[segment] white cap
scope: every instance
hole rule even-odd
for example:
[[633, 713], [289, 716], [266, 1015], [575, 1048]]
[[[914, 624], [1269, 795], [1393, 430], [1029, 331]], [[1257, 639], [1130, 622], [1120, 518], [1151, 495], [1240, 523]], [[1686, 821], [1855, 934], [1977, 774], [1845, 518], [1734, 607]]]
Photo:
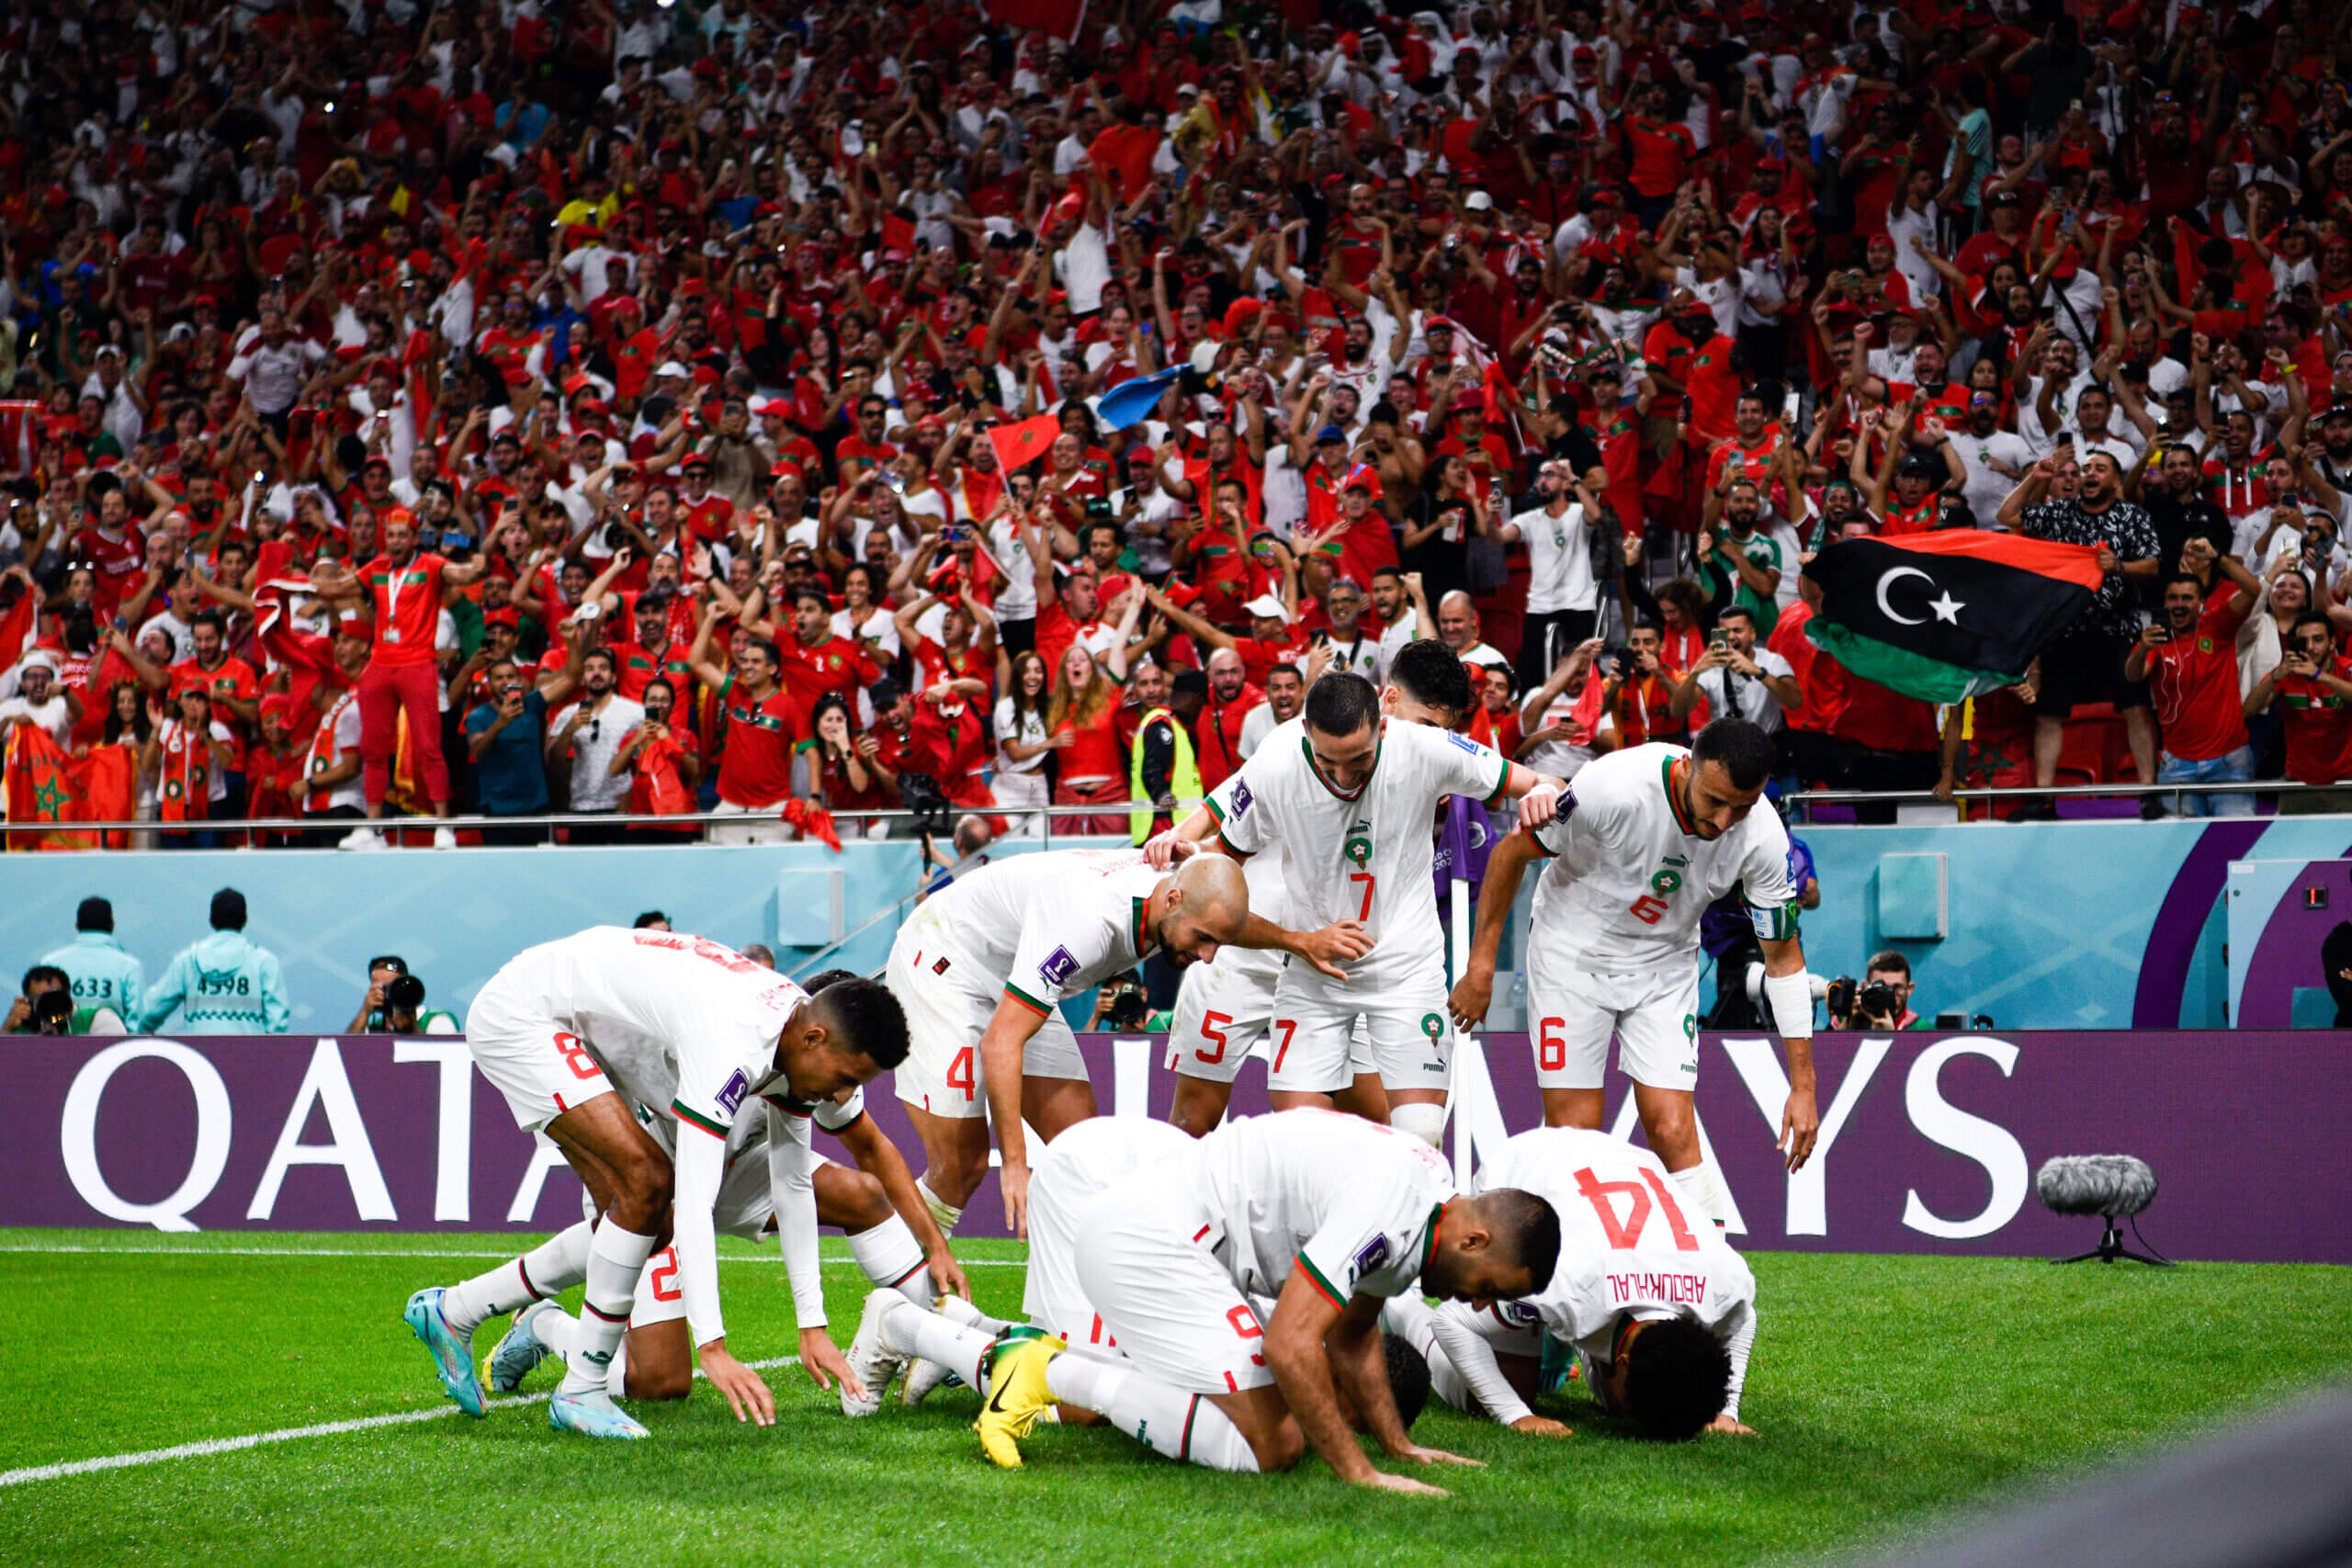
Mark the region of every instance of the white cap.
[[1289, 618], [1288, 607], [1276, 596], [1269, 593], [1259, 596], [1243, 606], [1246, 613], [1252, 616], [1280, 619], [1287, 622]]
[[1482, 189], [1470, 192], [1465, 200], [1464, 206], [1471, 210], [1490, 210], [1494, 204], [1492, 197], [1487, 191]]
[[692, 372], [682, 363], [674, 360], [669, 360], [659, 366], [654, 373], [656, 377], [675, 377], [683, 378], [691, 378]]

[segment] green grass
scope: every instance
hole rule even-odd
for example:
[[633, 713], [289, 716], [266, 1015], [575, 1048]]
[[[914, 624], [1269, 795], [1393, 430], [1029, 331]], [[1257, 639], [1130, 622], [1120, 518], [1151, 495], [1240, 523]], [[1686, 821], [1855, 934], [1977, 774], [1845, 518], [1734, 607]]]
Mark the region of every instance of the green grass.
[[[1445, 1472], [1449, 1502], [1373, 1496], [1340, 1486], [1317, 1461], [1282, 1477], [1231, 1477], [1168, 1464], [1106, 1429], [1044, 1429], [1018, 1474], [990, 1469], [968, 1431], [976, 1396], [947, 1389], [924, 1406], [852, 1424], [793, 1367], [772, 1371], [780, 1419], [766, 1432], [739, 1427], [707, 1386], [684, 1405], [639, 1407], [653, 1442], [599, 1446], [549, 1433], [536, 1404], [0, 1487], [0, 1562], [655, 1562], [1187, 1564], [1194, 1562], [1685, 1563], [1714, 1568], [1818, 1554], [1914, 1533], [1960, 1507], [2141, 1451], [2352, 1371], [2352, 1275], [2343, 1269], [2196, 1265], [2167, 1270], [2052, 1268], [2034, 1261], [1757, 1255], [1762, 1327], [1742, 1413], [1760, 1436], [1664, 1449], [1623, 1438], [1577, 1393], [1544, 1405], [1579, 1430], [1565, 1443], [1521, 1438], [1432, 1404], [1415, 1436], [1489, 1461], [1486, 1471]], [[481, 1270], [507, 1243], [497, 1236], [209, 1235], [1, 1231], [0, 1318], [11, 1325], [0, 1368], [0, 1471], [446, 1404], [398, 1314], [410, 1290]], [[773, 1255], [731, 1244], [723, 1276], [738, 1355], [777, 1358], [796, 1349], [787, 1293]], [[845, 1340], [865, 1287], [829, 1242], [829, 1305]], [[971, 1269], [983, 1308], [1015, 1315], [1020, 1267]], [[236, 1247], [356, 1252], [346, 1257], [224, 1255]], [[1017, 1246], [975, 1243], [970, 1259], [1017, 1260]]]

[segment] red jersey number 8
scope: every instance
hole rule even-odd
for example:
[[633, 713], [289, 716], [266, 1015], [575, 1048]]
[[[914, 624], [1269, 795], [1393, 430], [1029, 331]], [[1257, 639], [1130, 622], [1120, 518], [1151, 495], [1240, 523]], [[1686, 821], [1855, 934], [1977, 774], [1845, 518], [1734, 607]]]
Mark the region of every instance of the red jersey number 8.
[[560, 1032], [554, 1036], [554, 1043], [576, 1077], [584, 1080], [596, 1080], [604, 1076], [597, 1063], [576, 1035]]

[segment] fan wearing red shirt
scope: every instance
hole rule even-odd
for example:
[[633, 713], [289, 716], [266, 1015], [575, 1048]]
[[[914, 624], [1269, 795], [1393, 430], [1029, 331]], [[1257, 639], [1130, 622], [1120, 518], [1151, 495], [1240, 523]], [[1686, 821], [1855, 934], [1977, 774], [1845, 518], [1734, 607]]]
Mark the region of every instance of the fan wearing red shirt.
[[[718, 814], [772, 818], [793, 793], [797, 705], [778, 681], [783, 657], [774, 642], [752, 640], [742, 648], [733, 671], [722, 669], [707, 657], [717, 611], [705, 609], [688, 660], [695, 678], [714, 693], [724, 731], [717, 787]], [[779, 819], [733, 826], [714, 825], [711, 842], [735, 845], [786, 841], [792, 833]]]
[[820, 700], [829, 694], [853, 700], [858, 690], [879, 680], [881, 671], [861, 643], [833, 633], [831, 601], [819, 590], [805, 588], [794, 594], [794, 639], [782, 645], [781, 682], [798, 705], [798, 729], [811, 734], [809, 717]]
[[[416, 548], [416, 522], [408, 508], [394, 505], [379, 514], [383, 551], [359, 570], [356, 579], [336, 580], [335, 596], [363, 598], [372, 610], [372, 647], [356, 689], [362, 719], [363, 782], [369, 818], [381, 818], [402, 713], [406, 715], [414, 756], [435, 817], [447, 816], [448, 774], [442, 749], [435, 642], [444, 589], [468, 587], [485, 575], [486, 556], [460, 564]], [[455, 844], [447, 828], [435, 830], [436, 848]]]
[[[2207, 598], [2198, 579], [2183, 571], [2171, 574], [2165, 583], [2162, 617], [2146, 627], [2124, 661], [2125, 679], [2147, 682], [2162, 739], [2157, 783], [2227, 783], [2251, 779], [2255, 759], [2245, 725], [2234, 637], [2259, 593], [2260, 585], [2234, 558], [2224, 557], [2217, 563], [2232, 582]], [[2251, 795], [2190, 794], [2180, 797], [2184, 816], [2252, 815]]]
[[[2352, 778], [2352, 662], [2335, 650], [2332, 626], [2324, 615], [2306, 611], [2291, 627], [2286, 659], [2248, 693], [2244, 706], [2248, 713], [2260, 712], [2275, 699], [2283, 717], [2286, 776], [2300, 783], [2324, 786]], [[2352, 792], [2332, 792], [2326, 795], [2298, 794], [2280, 797], [2281, 815], [2342, 811], [2352, 807]]]
[[1696, 141], [1687, 125], [1668, 118], [1666, 88], [1661, 85], [1652, 85], [1643, 98], [1644, 113], [1627, 114], [1622, 125], [1630, 170], [1629, 182], [1641, 200], [1645, 227], [1655, 230], [1667, 204], [1688, 177], [1689, 164], [1697, 154]]
[[229, 653], [225, 618], [218, 609], [206, 608], [190, 618], [191, 635], [197, 648], [195, 657], [169, 666], [173, 699], [185, 689], [198, 688], [208, 692], [214, 717], [225, 723], [232, 734], [229, 795], [224, 799], [222, 816], [242, 816], [241, 779], [245, 771], [245, 757], [259, 718], [260, 694], [258, 678], [250, 662]]

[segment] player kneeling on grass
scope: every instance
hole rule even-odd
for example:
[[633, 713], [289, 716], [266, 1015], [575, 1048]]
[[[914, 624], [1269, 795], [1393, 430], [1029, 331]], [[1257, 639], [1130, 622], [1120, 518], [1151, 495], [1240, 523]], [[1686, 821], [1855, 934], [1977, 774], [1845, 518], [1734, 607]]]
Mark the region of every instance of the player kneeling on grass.
[[[862, 1089], [854, 1090], [807, 1108], [771, 1089], [749, 1105], [729, 1133], [727, 1171], [713, 1218], [718, 1233], [748, 1239], [778, 1238], [799, 1326], [801, 1363], [820, 1388], [831, 1390], [837, 1379], [845, 1413], [869, 1414], [880, 1393], [852, 1373], [827, 1332], [816, 1232], [822, 1225], [844, 1230], [853, 1258], [874, 1285], [929, 1308], [937, 1291], [969, 1296], [969, 1285], [915, 1190], [913, 1176], [897, 1148], [865, 1113]], [[443, 1304], [446, 1317], [471, 1323], [475, 1312], [516, 1310], [514, 1324], [489, 1358], [488, 1382], [493, 1393], [512, 1393], [548, 1354], [568, 1356], [584, 1330], [548, 1298], [582, 1280], [593, 1225], [587, 1222], [451, 1291]], [[615, 1398], [682, 1399], [691, 1391], [694, 1360], [674, 1246], [653, 1255], [639, 1284], [626, 1335], [608, 1367], [605, 1389]], [[850, 1170], [815, 1153], [811, 1133], [828, 1131], [849, 1150], [858, 1168]], [[837, 969], [809, 978], [812, 996], [853, 974]], [[666, 1144], [671, 1124], [656, 1120], [648, 1128]]]
[[1566, 1350], [1605, 1411], [1628, 1419], [1644, 1437], [1679, 1441], [1707, 1429], [1752, 1436], [1738, 1421], [1739, 1394], [1755, 1333], [1754, 1275], [1706, 1216], [1692, 1208], [1657, 1155], [1596, 1131], [1549, 1127], [1518, 1134], [1480, 1172], [1481, 1183], [1535, 1193], [1550, 1202], [1561, 1224], [1561, 1257], [1547, 1286], [1527, 1298], [1475, 1310], [1456, 1301], [1432, 1308], [1418, 1299], [1397, 1298], [1383, 1314], [1388, 1327], [1424, 1352], [1434, 1390], [1449, 1404], [1523, 1432], [1566, 1437], [1569, 1427], [1532, 1412], [1527, 1402], [1567, 1365]]
[[[1558, 1249], [1558, 1222], [1544, 1200], [1508, 1190], [1458, 1197], [1442, 1156], [1411, 1135], [1340, 1113], [1305, 1109], [1233, 1122], [1114, 1184], [1083, 1212], [1074, 1234], [1075, 1283], [1124, 1361], [1077, 1354], [1058, 1337], [1007, 1345], [989, 1367], [989, 1400], [977, 1425], [984, 1450], [1000, 1465], [1019, 1465], [1017, 1440], [1058, 1403], [1094, 1412], [1154, 1450], [1204, 1467], [1246, 1472], [1291, 1467], [1310, 1443], [1345, 1481], [1393, 1490], [1439, 1493], [1425, 1483], [1376, 1470], [1350, 1435], [1350, 1409], [1389, 1455], [1416, 1462], [1476, 1462], [1411, 1442], [1389, 1391], [1378, 1320], [1381, 1301], [1410, 1290], [1481, 1303], [1531, 1293], [1549, 1279]], [[1250, 1296], [1275, 1297], [1272, 1318], [1262, 1325]]]
[[[719, 943], [665, 931], [601, 927], [521, 953], [485, 985], [469, 1016], [468, 1049], [526, 1131], [544, 1131], [584, 1183], [599, 1215], [582, 1269], [586, 1300], [563, 1382], [548, 1406], [550, 1426], [602, 1437], [641, 1438], [646, 1429], [613, 1405], [606, 1385], [648, 1259], [670, 1229], [675, 1235], [679, 1289], [704, 1371], [741, 1418], [773, 1424], [774, 1401], [763, 1380], [727, 1352], [718, 1292], [714, 1226], [733, 1125], [749, 1100], [770, 1092], [806, 1108], [857, 1087], [905, 1058], [907, 1026], [897, 999], [872, 981], [843, 980], [817, 997]], [[403, 1317], [432, 1353], [445, 1391], [471, 1416], [483, 1414], [483, 1392], [472, 1360], [471, 1332], [499, 1303], [483, 1293], [431, 1288], [411, 1297]], [[675, 1157], [635, 1119], [633, 1105], [673, 1125]]]
[[[1012, 1345], [1051, 1336], [1067, 1345], [1071, 1354], [1123, 1361], [1125, 1357], [1085, 1294], [1076, 1270], [1080, 1221], [1096, 1201], [1125, 1179], [1191, 1147], [1191, 1136], [1175, 1125], [1133, 1118], [1096, 1118], [1076, 1123], [1043, 1151], [1032, 1178], [1028, 1213], [1030, 1250], [1021, 1325], [988, 1318], [965, 1300], [944, 1299], [936, 1312], [919, 1310], [896, 1292], [878, 1290], [870, 1294], [849, 1358], [854, 1372], [878, 1396], [902, 1365], [951, 1370], [987, 1401], [991, 1390], [987, 1376], [994, 1360]], [[1400, 1337], [1384, 1337], [1387, 1380], [1401, 1424], [1409, 1428], [1430, 1392], [1430, 1371], [1420, 1355]], [[1074, 1406], [1059, 1406], [1046, 1418], [1093, 1425], [1103, 1417]], [[1183, 1433], [1137, 1431], [1148, 1446], [1173, 1445], [1182, 1453]]]

